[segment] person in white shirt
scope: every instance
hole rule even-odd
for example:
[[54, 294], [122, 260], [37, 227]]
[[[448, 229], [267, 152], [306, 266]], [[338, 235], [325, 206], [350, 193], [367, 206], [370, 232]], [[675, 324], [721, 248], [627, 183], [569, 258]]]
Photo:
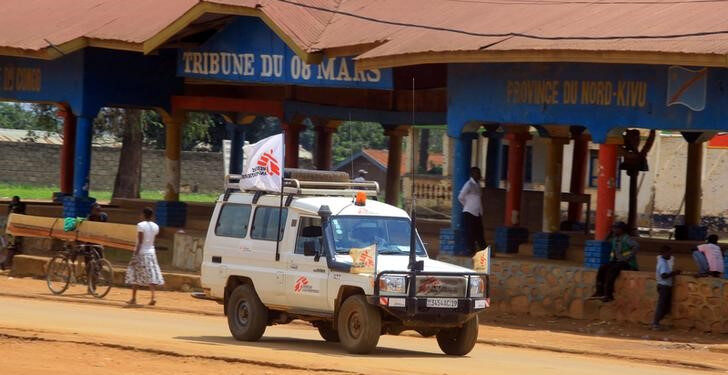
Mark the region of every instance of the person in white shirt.
[[132, 298], [127, 303], [130, 305], [136, 305], [136, 297], [138, 286], [148, 286], [151, 293], [150, 305], [156, 305], [155, 292], [155, 286], [164, 285], [164, 280], [157, 259], [154, 245], [155, 239], [159, 232], [159, 226], [152, 221], [153, 217], [153, 212], [151, 208], [144, 208], [142, 216], [142, 221], [137, 224], [137, 229], [138, 235], [136, 248], [128, 267], [125, 279], [126, 283], [132, 285]]
[[697, 277], [704, 277], [709, 276], [716, 277], [720, 277], [723, 272], [724, 264], [723, 256], [721, 248], [717, 245], [718, 241], [718, 236], [713, 234], [707, 237], [707, 243], [700, 245], [693, 249], [692, 256], [698, 267], [698, 274], [694, 275]]
[[478, 167], [472, 167], [470, 171], [471, 178], [465, 183], [458, 195], [458, 199], [463, 207], [463, 221], [465, 233], [465, 249], [472, 254], [485, 248], [485, 243], [481, 219], [482, 215], [482, 205], [481, 201], [482, 191], [480, 186], [481, 172]]

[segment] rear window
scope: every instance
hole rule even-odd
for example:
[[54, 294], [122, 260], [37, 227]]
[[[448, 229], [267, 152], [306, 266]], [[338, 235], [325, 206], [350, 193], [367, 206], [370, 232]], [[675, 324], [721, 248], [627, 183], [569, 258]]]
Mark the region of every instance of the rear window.
[[257, 207], [253, 221], [253, 226], [251, 230], [251, 238], [261, 240], [275, 241], [281, 239], [285, 225], [282, 225], [286, 222], [287, 216], [287, 210], [285, 207], [280, 214], [281, 220], [280, 231], [277, 238], [276, 233], [279, 228], [278, 222], [280, 209], [277, 207]]
[[237, 204], [227, 203], [222, 206], [215, 229], [215, 233], [217, 236], [238, 238], [245, 238], [247, 235], [250, 217], [252, 209], [250, 205], [244, 204]]

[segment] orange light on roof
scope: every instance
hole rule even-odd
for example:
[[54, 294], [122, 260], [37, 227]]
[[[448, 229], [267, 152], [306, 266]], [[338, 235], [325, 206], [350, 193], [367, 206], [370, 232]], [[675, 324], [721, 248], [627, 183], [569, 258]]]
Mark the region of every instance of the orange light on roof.
[[360, 206], [365, 206], [366, 202], [366, 193], [364, 192], [357, 192], [355, 199], [355, 205]]

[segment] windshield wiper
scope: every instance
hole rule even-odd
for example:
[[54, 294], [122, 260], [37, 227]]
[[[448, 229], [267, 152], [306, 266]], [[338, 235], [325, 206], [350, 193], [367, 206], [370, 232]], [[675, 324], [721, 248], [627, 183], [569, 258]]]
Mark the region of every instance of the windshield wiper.
[[398, 250], [382, 250], [378, 251], [379, 256], [380, 255], [397, 255], [406, 254], [408, 253]]

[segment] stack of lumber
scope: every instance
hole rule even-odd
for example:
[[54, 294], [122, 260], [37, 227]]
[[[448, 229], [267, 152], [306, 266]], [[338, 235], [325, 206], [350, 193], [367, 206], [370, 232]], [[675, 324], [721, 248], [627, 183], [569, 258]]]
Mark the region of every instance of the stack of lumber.
[[137, 238], [137, 230], [135, 225], [84, 221], [77, 225], [76, 230], [64, 232], [64, 219], [60, 218], [45, 217], [16, 214], [10, 214], [5, 232], [15, 236], [30, 237], [53, 238], [68, 241], [79, 241], [97, 244], [104, 246], [134, 251]]

